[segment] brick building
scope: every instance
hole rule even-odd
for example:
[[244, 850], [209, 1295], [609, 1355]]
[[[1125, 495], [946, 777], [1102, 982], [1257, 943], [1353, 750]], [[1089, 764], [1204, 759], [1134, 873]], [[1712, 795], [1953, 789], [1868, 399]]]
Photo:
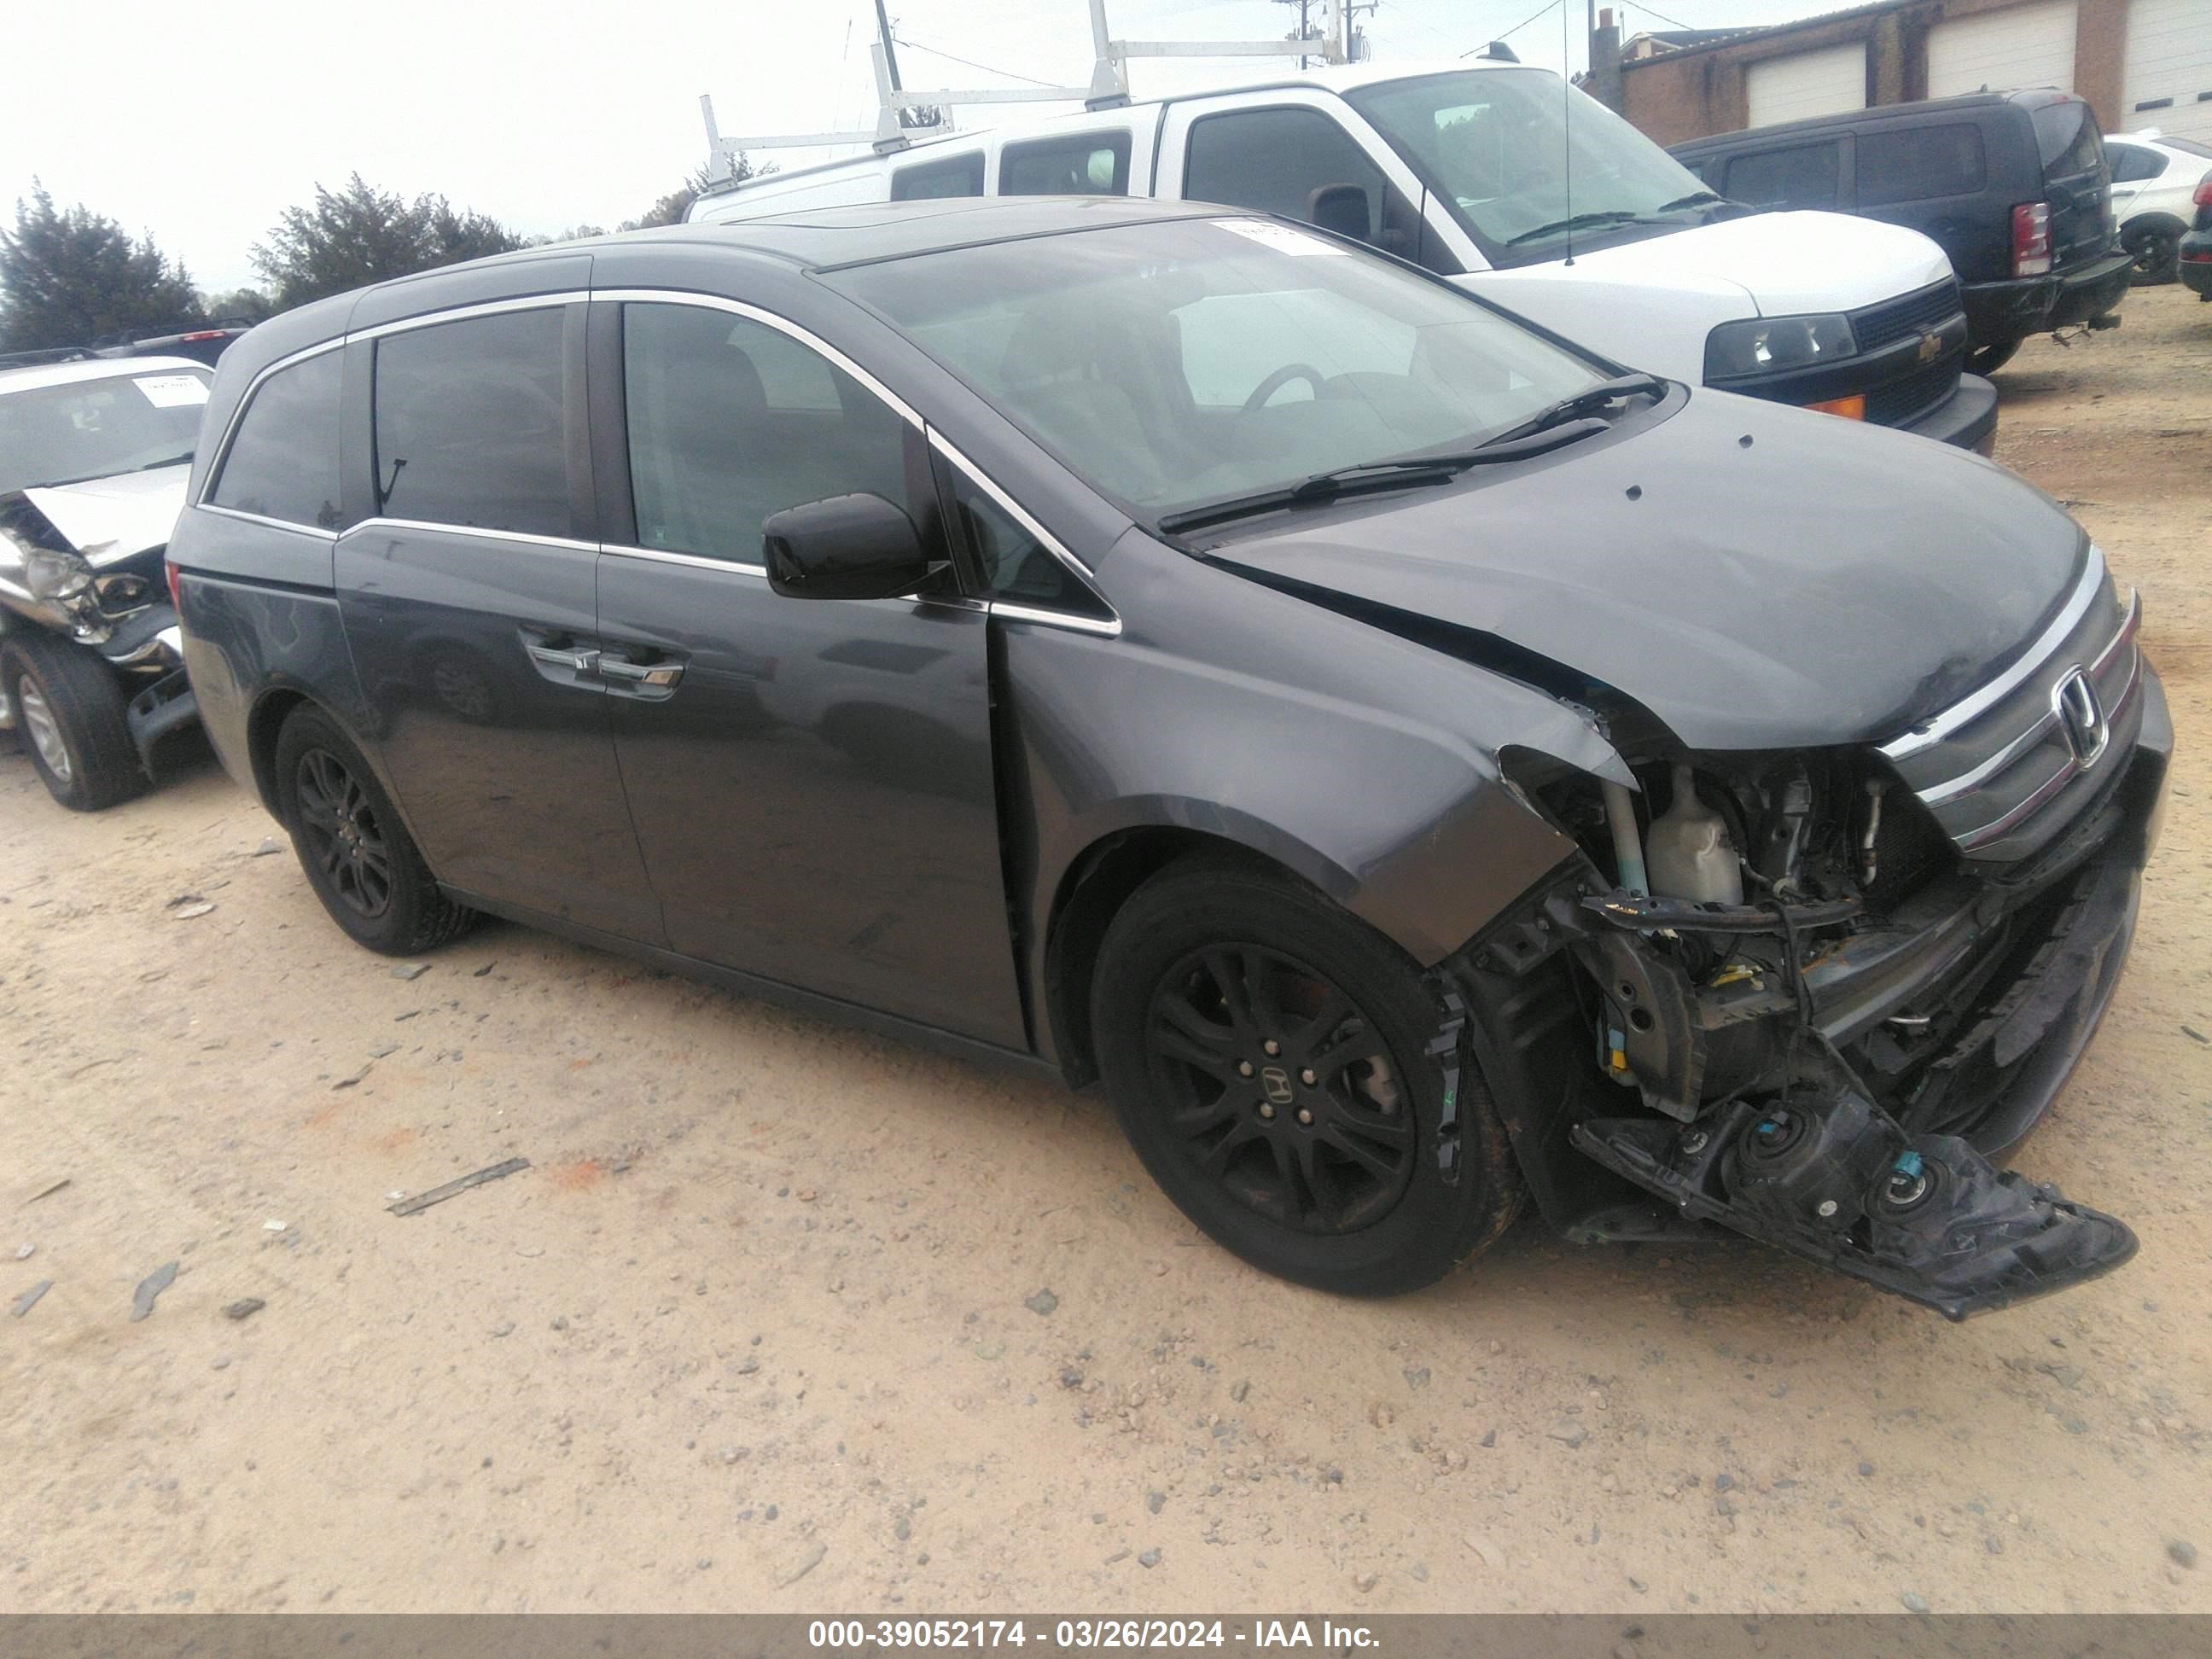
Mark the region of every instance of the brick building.
[[2108, 133], [2148, 128], [2212, 143], [2212, 0], [1880, 0], [1875, 3], [1771, 27], [1721, 34], [1638, 35], [1623, 48], [1615, 28], [1601, 26], [1593, 40], [1590, 89], [1662, 144], [1821, 114], [1980, 90], [2057, 85], [2087, 98]]

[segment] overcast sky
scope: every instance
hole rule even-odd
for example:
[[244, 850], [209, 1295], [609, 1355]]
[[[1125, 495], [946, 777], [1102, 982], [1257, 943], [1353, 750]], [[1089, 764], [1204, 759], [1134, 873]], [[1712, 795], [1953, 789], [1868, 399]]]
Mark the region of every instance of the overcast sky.
[[[629, 4], [498, 0], [18, 0], [8, 9], [9, 89], [0, 99], [0, 188], [9, 204], [39, 178], [62, 205], [82, 201], [181, 258], [203, 289], [221, 291], [255, 281], [249, 252], [284, 208], [358, 170], [373, 185], [409, 195], [434, 191], [532, 234], [634, 217], [705, 158], [697, 95], [711, 92], [724, 132], [841, 131], [872, 116], [873, 0], [637, 0]], [[1060, 83], [1088, 82], [1091, 52], [1085, 0], [892, 0], [906, 84], [965, 87], [1006, 81], [923, 51], [927, 45], [1009, 75]], [[1537, 0], [1385, 0], [1363, 21], [1379, 61], [1453, 58], [1506, 32], [1522, 60], [1558, 68], [1562, 58], [1558, 6], [1522, 28]], [[1108, 0], [1112, 32], [1121, 39], [1266, 38], [1287, 33], [1295, 11], [1269, 0]], [[1669, 0], [1668, 14], [1690, 27], [1754, 26], [1825, 9], [1819, 0]], [[1255, 65], [1156, 60], [1132, 64], [1133, 89], [1141, 97]], [[1573, 67], [1583, 60], [1583, 0], [1563, 0], [1571, 12]], [[1627, 28], [1672, 27], [1663, 15], [1628, 7]], [[821, 158], [821, 152], [769, 152], [787, 167]], [[1050, 109], [1013, 105], [1000, 118], [1032, 119]], [[961, 125], [988, 125], [992, 112], [969, 106]]]

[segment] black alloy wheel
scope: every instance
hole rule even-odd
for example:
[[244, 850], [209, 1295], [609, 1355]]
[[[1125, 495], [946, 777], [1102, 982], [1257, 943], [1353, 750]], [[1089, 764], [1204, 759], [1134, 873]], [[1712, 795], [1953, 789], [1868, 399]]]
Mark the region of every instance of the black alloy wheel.
[[1193, 951], [1164, 975], [1152, 997], [1147, 1033], [1150, 1066], [1158, 1099], [1194, 1167], [1247, 1208], [1301, 1233], [1339, 1235], [1371, 1224], [1395, 1206], [1409, 1183], [1414, 1152], [1414, 1127], [1393, 1061], [1374, 1024], [1349, 994], [1317, 969], [1273, 949], [1233, 942]]
[[1474, 1062], [1468, 1012], [1439, 975], [1427, 973], [1376, 930], [1310, 886], [1258, 860], [1225, 850], [1191, 853], [1160, 871], [1122, 902], [1097, 947], [1087, 1036], [1119, 1121], [1145, 1165], [1169, 1198], [1215, 1241], [1268, 1273], [1341, 1294], [1389, 1295], [1426, 1285], [1496, 1239], [1511, 1222], [1525, 1192], [1505, 1132]]
[[286, 718], [270, 759], [276, 814], [289, 832], [303, 870], [328, 915], [358, 944], [384, 955], [413, 955], [447, 942], [467, 929], [477, 914], [446, 896], [365, 757], [337, 722], [318, 708], [301, 707]]
[[360, 918], [374, 921], [388, 913], [393, 896], [392, 856], [372, 803], [343, 761], [324, 749], [313, 747], [299, 757], [294, 786], [296, 820], [304, 850], [322, 871], [339, 899]]
[[2179, 271], [2180, 231], [2154, 225], [2134, 231], [2124, 237], [2124, 246], [2133, 257], [2130, 283], [2136, 286], [2157, 285], [2177, 281]]

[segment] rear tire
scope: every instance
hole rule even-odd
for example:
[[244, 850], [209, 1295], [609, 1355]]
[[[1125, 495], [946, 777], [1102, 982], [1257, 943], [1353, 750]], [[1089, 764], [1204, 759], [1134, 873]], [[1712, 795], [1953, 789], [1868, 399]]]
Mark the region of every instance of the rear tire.
[[477, 914], [445, 897], [364, 757], [332, 720], [316, 708], [303, 707], [288, 717], [277, 738], [273, 777], [278, 811], [311, 885], [333, 921], [357, 943], [380, 954], [407, 957], [444, 945], [467, 930]]
[[41, 634], [12, 634], [0, 647], [0, 672], [23, 748], [54, 800], [70, 810], [88, 812], [104, 810], [141, 793], [149, 785], [128, 726], [128, 696], [124, 685], [104, 661], [84, 649]]
[[1496, 1239], [1516, 1214], [1523, 1190], [1500, 1122], [1460, 1042], [1456, 1093], [1448, 1097], [1446, 1065], [1430, 1052], [1449, 1017], [1417, 966], [1358, 920], [1289, 878], [1239, 861], [1200, 854], [1176, 863], [1139, 890], [1115, 915], [1101, 945], [1091, 1010], [1101, 1073], [1126, 1133], [1161, 1188], [1211, 1237], [1267, 1273], [1337, 1293], [1384, 1296], [1424, 1286]]
[[1986, 377], [1993, 374], [2012, 360], [2021, 348], [2021, 341], [2015, 340], [1993, 345], [1972, 348], [1966, 355], [1966, 366], [1971, 372]]
[[2136, 260], [2130, 279], [2132, 286], [2161, 285], [2179, 279], [2180, 229], [2154, 224], [2141, 226], [2123, 234], [2122, 246]]

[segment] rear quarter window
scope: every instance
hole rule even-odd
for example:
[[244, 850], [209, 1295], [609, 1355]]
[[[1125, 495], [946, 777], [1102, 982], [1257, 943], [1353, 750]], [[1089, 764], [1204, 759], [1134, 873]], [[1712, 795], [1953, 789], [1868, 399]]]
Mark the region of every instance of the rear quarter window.
[[1000, 154], [999, 192], [1003, 196], [1059, 195], [1127, 195], [1130, 143], [1127, 131], [1085, 133], [1066, 138], [1006, 146]]
[[2067, 178], [2094, 171], [2104, 166], [2101, 132], [2087, 104], [2074, 99], [2035, 108], [2031, 116], [2045, 178]]
[[984, 159], [980, 152], [899, 169], [892, 176], [890, 199], [896, 201], [980, 197], [983, 193]]
[[334, 530], [341, 523], [338, 456], [339, 404], [342, 353], [333, 349], [270, 374], [251, 394], [208, 499], [211, 505], [302, 526]]
[[1971, 124], [1960, 123], [1862, 132], [1856, 139], [1856, 202], [1861, 208], [1978, 192], [1986, 180], [1985, 154], [1980, 129]]

